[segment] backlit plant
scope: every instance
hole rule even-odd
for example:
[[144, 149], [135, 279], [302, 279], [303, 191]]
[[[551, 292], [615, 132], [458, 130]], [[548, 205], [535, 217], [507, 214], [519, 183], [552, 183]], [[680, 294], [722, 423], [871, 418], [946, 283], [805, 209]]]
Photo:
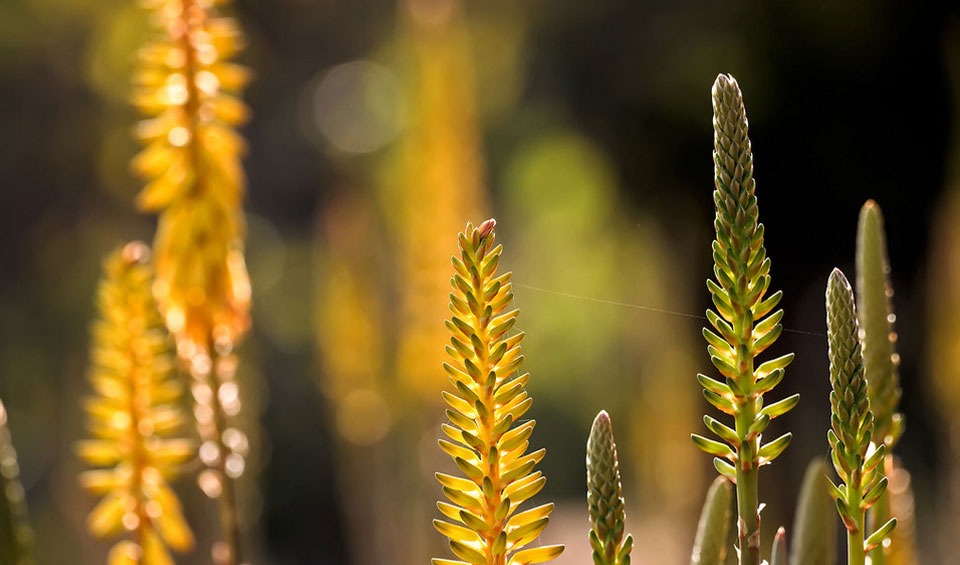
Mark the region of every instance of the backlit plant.
[[237, 96], [250, 79], [250, 71], [229, 61], [243, 46], [243, 37], [236, 21], [219, 14], [218, 7], [228, 3], [209, 0], [149, 0], [144, 3], [154, 26], [154, 37], [140, 50], [134, 80], [133, 104], [148, 117], [137, 125], [136, 136], [146, 148], [133, 159], [132, 169], [147, 182], [136, 201], [141, 210], [160, 214], [153, 246], [156, 277], [153, 289], [165, 322], [176, 338], [178, 354], [195, 382], [192, 388], [198, 430], [202, 443], [199, 454], [207, 469], [199, 475], [200, 486], [209, 497], [218, 499], [223, 542], [214, 546], [215, 562], [233, 565], [242, 560], [238, 514], [234, 481], [244, 470], [247, 441], [243, 432], [229, 425], [240, 409], [239, 391], [235, 377], [237, 361], [233, 351], [237, 340], [249, 327], [248, 312], [251, 292], [243, 255], [244, 225], [242, 202], [245, 182], [241, 159], [246, 144], [234, 128], [248, 120], [249, 111]]
[[828, 435], [834, 467], [841, 480], [841, 484], [832, 486], [831, 491], [848, 535], [848, 565], [864, 565], [865, 553], [878, 546], [896, 525], [896, 519], [892, 518], [865, 539], [865, 513], [880, 497], [888, 485], [881, 469], [886, 445], [872, 443], [875, 423], [865, 377], [859, 327], [852, 289], [843, 273], [836, 269], [830, 275], [826, 293], [831, 391], [830, 397], [832, 425]]
[[794, 356], [788, 354], [755, 366], [755, 358], [776, 341], [782, 331], [783, 310], [773, 311], [782, 297], [780, 290], [767, 296], [770, 285], [770, 262], [763, 244], [764, 226], [759, 223], [751, 144], [748, 135], [748, 123], [739, 86], [732, 76], [720, 75], [713, 86], [716, 237], [713, 244], [714, 273], [716, 280], [706, 281], [716, 311], [708, 310], [707, 317], [713, 329], [703, 328], [711, 361], [722, 376], [722, 381], [698, 374], [707, 402], [735, 419], [733, 429], [706, 414], [703, 422], [721, 441], [716, 441], [694, 434], [692, 439], [700, 448], [716, 457], [714, 461], [717, 470], [736, 484], [741, 564], [760, 565], [760, 517], [758, 509], [758, 470], [781, 454], [790, 442], [791, 434], [787, 433], [765, 444], [761, 442], [762, 434], [771, 420], [787, 412], [798, 403], [798, 394], [764, 407], [763, 395], [777, 386]]
[[166, 322], [180, 343], [192, 343], [194, 347], [212, 349], [218, 340], [231, 343], [247, 328], [250, 293], [243, 257], [243, 220], [241, 203], [244, 191], [244, 178], [240, 158], [246, 144], [233, 128], [248, 120], [248, 108], [234, 95], [249, 81], [249, 71], [227, 60], [242, 48], [243, 40], [235, 20], [217, 15], [210, 0], [152, 0], [145, 2], [156, 30], [155, 35], [139, 52], [135, 74], [133, 104], [148, 117], [137, 125], [136, 136], [145, 147], [133, 160], [132, 169], [147, 182], [136, 201], [142, 211], [160, 213], [154, 247], [157, 281], [155, 293]]
[[518, 310], [508, 310], [513, 300], [511, 274], [496, 275], [503, 246], [494, 246], [495, 221], [491, 219], [476, 227], [469, 223], [459, 237], [460, 254], [452, 258], [454, 270], [450, 300], [451, 317], [446, 324], [450, 334], [450, 343], [446, 348], [450, 361], [442, 365], [453, 389], [442, 396], [450, 406], [446, 413], [452, 425], [443, 424], [442, 429], [451, 441], [439, 439], [440, 447], [451, 456], [464, 477], [436, 473], [444, 494], [450, 502], [438, 502], [439, 511], [450, 521], [434, 520], [435, 529], [449, 538], [450, 549], [461, 561], [433, 558], [434, 565], [474, 564], [497, 565], [522, 565], [549, 561], [564, 551], [562, 545], [554, 545], [523, 549], [546, 528], [553, 505], [548, 503], [525, 511], [519, 511], [520, 505], [540, 491], [547, 479], [535, 467], [545, 454], [543, 449], [526, 454], [535, 422], [531, 420], [520, 423], [520, 419], [530, 408], [533, 402], [524, 389], [530, 374], [520, 374], [522, 333], [510, 334], [515, 324]]
[[610, 418], [606, 411], [601, 411], [594, 420], [587, 445], [586, 467], [587, 471], [587, 495], [589, 515], [591, 526], [589, 537], [595, 565], [629, 565], [633, 539], [629, 534], [624, 537], [626, 514], [621, 482], [618, 455]]
[[[118, 539], [109, 551], [109, 565], [173, 565], [172, 554], [191, 552], [196, 542], [171, 483], [191, 461], [202, 467], [198, 483], [209, 497], [218, 499], [220, 536], [211, 556], [218, 565], [243, 563], [235, 482], [244, 469], [247, 439], [231, 422], [241, 409], [234, 348], [249, 328], [250, 286], [244, 261], [244, 142], [235, 129], [250, 117], [239, 96], [250, 78], [248, 70], [229, 61], [244, 44], [237, 23], [218, 12], [229, 0], [145, 0], [154, 35], [138, 53], [132, 102], [146, 117], [135, 130], [143, 147], [131, 169], [146, 182], [136, 201], [142, 211], [159, 215], [153, 247], [134, 241], [107, 256], [97, 294], [98, 318], [92, 329], [89, 382], [92, 393], [84, 402], [88, 437], [75, 445], [85, 467], [80, 484], [98, 499], [86, 522], [93, 537]], [[717, 439], [692, 434], [694, 443], [713, 458], [718, 475], [707, 492], [690, 555], [690, 565], [722, 565], [735, 556], [740, 565], [834, 565], [836, 511], [847, 531], [847, 565], [901, 565], [889, 550], [900, 510], [886, 492], [890, 474], [903, 473], [891, 455], [903, 432], [889, 262], [880, 207], [868, 200], [861, 212], [857, 238], [857, 299], [844, 274], [835, 268], [827, 281], [826, 306], [831, 418], [827, 436], [836, 481], [828, 480], [828, 461], [818, 458], [809, 465], [799, 495], [790, 547], [786, 529], [779, 527], [765, 555], [760, 541], [759, 469], [781, 455], [792, 439], [788, 432], [765, 444], [763, 436], [771, 421], [797, 406], [799, 394], [769, 404], [766, 397], [782, 380], [793, 353], [764, 361], [760, 357], [782, 334], [781, 292], [771, 290], [771, 266], [759, 217], [747, 117], [739, 85], [731, 75], [720, 75], [712, 87], [714, 187], [713, 277], [705, 282], [713, 304], [702, 332], [717, 376], [697, 375], [706, 401], [729, 418], [726, 423], [706, 414], [702, 421]], [[526, 506], [547, 482], [537, 467], [546, 450], [528, 451], [536, 422], [524, 418], [532, 406], [521, 350], [510, 272], [498, 274], [503, 246], [496, 245], [493, 218], [460, 232], [450, 281], [447, 359], [441, 366], [451, 386], [441, 394], [448, 407], [439, 445], [460, 473], [435, 473], [444, 497], [433, 525], [447, 540], [454, 558], [433, 558], [433, 565], [523, 565], [548, 562], [561, 555], [565, 546], [539, 543], [555, 505]], [[594, 565], [631, 565], [635, 540], [626, 531], [626, 509], [618, 452], [609, 415], [602, 410], [594, 420], [586, 446], [587, 533]], [[30, 537], [4, 406], [0, 403], [0, 563], [32, 564]], [[404, 387], [420, 377], [408, 369], [425, 362], [415, 354], [427, 344], [414, 334], [404, 335], [395, 353]], [[391, 427], [387, 416], [351, 438], [359, 445], [381, 442]], [[185, 383], [176, 372], [184, 368], [194, 402], [192, 420], [183, 408]], [[423, 247], [409, 244], [401, 241], [407, 267], [416, 266]], [[435, 284], [427, 271], [402, 273], [405, 281], [422, 279], [424, 289]], [[369, 388], [380, 378], [373, 369], [362, 372], [362, 387]], [[414, 328], [429, 318], [429, 309], [415, 308]], [[365, 328], [342, 341], [345, 348], [370, 333]], [[416, 227], [419, 239], [431, 240], [429, 222]], [[385, 395], [377, 394], [373, 409], [386, 411]], [[430, 298], [412, 294], [400, 309]], [[196, 425], [200, 443], [190, 437], [188, 421]], [[367, 305], [363, 290], [349, 299]], [[447, 166], [450, 180], [463, 172]]]
[[179, 552], [191, 550], [195, 540], [182, 514], [180, 504], [168, 482], [194, 454], [194, 441], [183, 437], [186, 420], [180, 406], [184, 386], [174, 374], [171, 342], [151, 293], [153, 275], [149, 265], [149, 247], [136, 241], [112, 253], [104, 262], [104, 274], [97, 293], [98, 319], [92, 328], [91, 365], [88, 377], [94, 394], [84, 402], [88, 418], [88, 429], [93, 438], [77, 443], [78, 455], [95, 469], [81, 473], [80, 480], [85, 488], [101, 499], [88, 517], [89, 530], [95, 537], [104, 538], [128, 534], [110, 550], [109, 564], [164, 565], [172, 563], [167, 547]]
[[[856, 258], [857, 309], [863, 348], [864, 369], [868, 382], [868, 391], [875, 420], [874, 442], [885, 444], [885, 457], [878, 470], [885, 475], [900, 475], [902, 483], [909, 483], [909, 472], [897, 466], [892, 452], [904, 432], [904, 420], [898, 409], [901, 393], [898, 374], [899, 356], [895, 350], [897, 335], [893, 327], [895, 316], [892, 301], [893, 292], [882, 212], [876, 202], [869, 200], [862, 207], [858, 224]], [[904, 491], [891, 501], [891, 493], [885, 490], [867, 515], [867, 524], [875, 528], [887, 522], [897, 511], [900, 515], [895, 535], [898, 539], [896, 552], [902, 554], [914, 545], [912, 537], [912, 494], [907, 484], [900, 489]], [[892, 550], [890, 540], [885, 540], [869, 553], [872, 565], [885, 565]], [[909, 502], [901, 504], [907, 498]]]

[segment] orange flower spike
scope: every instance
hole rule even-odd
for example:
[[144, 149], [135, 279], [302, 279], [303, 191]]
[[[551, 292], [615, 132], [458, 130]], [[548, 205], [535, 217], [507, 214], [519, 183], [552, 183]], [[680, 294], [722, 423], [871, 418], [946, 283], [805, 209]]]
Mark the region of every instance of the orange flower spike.
[[493, 565], [520, 565], [550, 561], [563, 551], [563, 546], [555, 545], [524, 549], [526, 545], [538, 538], [546, 526], [554, 504], [547, 504], [519, 513], [519, 505], [540, 491], [546, 480], [534, 467], [544, 456], [544, 449], [526, 454], [535, 421], [531, 420], [515, 425], [533, 404], [524, 388], [530, 374], [520, 374], [522, 333], [509, 336], [519, 311], [507, 309], [513, 302], [509, 273], [496, 276], [502, 247], [494, 244], [495, 220], [489, 219], [476, 228], [469, 224], [459, 237], [460, 255], [452, 259], [455, 271], [451, 283], [450, 306], [453, 316], [445, 323], [452, 337], [446, 349], [451, 361], [442, 365], [454, 390], [442, 394], [450, 408], [446, 413], [452, 425], [443, 424], [443, 430], [452, 441], [440, 439], [440, 447], [451, 456], [465, 478], [440, 473], [436, 475], [444, 493], [451, 503], [439, 502], [438, 509], [452, 522], [434, 520], [435, 528], [448, 538], [451, 551], [463, 561], [433, 559], [434, 565], [449, 565], [467, 563]]

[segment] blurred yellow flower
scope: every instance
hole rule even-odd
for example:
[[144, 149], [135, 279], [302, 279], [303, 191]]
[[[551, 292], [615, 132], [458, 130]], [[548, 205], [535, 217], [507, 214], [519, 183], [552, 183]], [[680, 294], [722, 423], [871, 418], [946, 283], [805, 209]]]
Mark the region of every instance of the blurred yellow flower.
[[109, 255], [104, 264], [104, 274], [97, 293], [99, 318], [93, 326], [92, 363], [89, 378], [95, 394], [85, 401], [89, 430], [94, 438], [79, 442], [76, 447], [79, 457], [95, 468], [81, 473], [80, 482], [90, 493], [103, 497], [88, 517], [88, 527], [95, 537], [112, 537], [129, 531], [134, 541], [121, 541], [110, 553], [109, 563], [137, 563], [141, 565], [165, 565], [172, 562], [166, 547], [182, 552], [193, 549], [194, 537], [182, 514], [180, 502], [167, 482], [195, 452], [193, 441], [180, 437], [186, 420], [179, 404], [182, 397], [182, 385], [171, 370], [173, 366], [170, 340], [151, 293], [153, 274], [148, 265], [150, 252], [145, 244], [135, 241]]
[[142, 211], [160, 213], [154, 246], [157, 281], [154, 291], [169, 329], [176, 335], [180, 345], [187, 343], [209, 348], [215, 342], [233, 343], [248, 327], [250, 287], [243, 256], [244, 227], [242, 205], [245, 182], [240, 159], [246, 148], [243, 140], [233, 128], [249, 119], [249, 110], [236, 96], [251, 78], [248, 69], [226, 61], [244, 45], [241, 33], [234, 20], [217, 15], [210, 0], [149, 0], [145, 3], [157, 33], [140, 51], [134, 77], [133, 103], [147, 118], [136, 127], [136, 137], [146, 147], [133, 159], [132, 170], [147, 182], [136, 201]]

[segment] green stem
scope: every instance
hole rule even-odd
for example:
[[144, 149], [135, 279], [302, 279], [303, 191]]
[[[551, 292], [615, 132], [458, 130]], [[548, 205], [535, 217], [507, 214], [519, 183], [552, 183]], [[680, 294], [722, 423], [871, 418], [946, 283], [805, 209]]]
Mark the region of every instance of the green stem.
[[739, 540], [741, 551], [741, 565], [760, 565], [759, 533], [759, 516], [757, 512], [758, 502], [758, 473], [756, 469], [745, 471], [738, 469], [737, 474], [737, 497], [739, 518], [738, 522]]
[[858, 531], [854, 531], [848, 530], [848, 565], [865, 565], [865, 556], [863, 534], [862, 526]]
[[[735, 431], [740, 441], [737, 451], [737, 466], [738, 531], [740, 551], [740, 565], [760, 565], [760, 526], [758, 484], [758, 469], [759, 436], [755, 431], [750, 437], [748, 430], [757, 417], [757, 407], [756, 394], [751, 390], [754, 382], [754, 357], [749, 348], [752, 341], [753, 326], [752, 312], [740, 306], [743, 301], [736, 299], [734, 309], [739, 319], [734, 328], [739, 331], [739, 343], [734, 356], [734, 360], [738, 375], [737, 380], [744, 394], [736, 396], [738, 411], [735, 420]], [[738, 296], [747, 294], [747, 288], [737, 288]]]
[[[759, 501], [758, 490], [758, 470], [754, 465], [758, 449], [757, 438], [748, 440], [742, 438], [738, 453], [737, 479], [738, 526], [739, 544], [741, 552], [740, 565], [760, 565], [760, 520], [758, 510]], [[744, 438], [748, 428], [755, 418], [752, 399], [749, 399], [741, 408], [736, 420], [737, 436]]]
[[864, 536], [865, 511], [861, 509], [862, 498], [861, 485], [859, 480], [855, 481], [851, 480], [847, 488], [847, 501], [848, 507], [856, 513], [856, 519], [852, 527], [847, 527], [848, 551], [848, 565], [865, 565]]

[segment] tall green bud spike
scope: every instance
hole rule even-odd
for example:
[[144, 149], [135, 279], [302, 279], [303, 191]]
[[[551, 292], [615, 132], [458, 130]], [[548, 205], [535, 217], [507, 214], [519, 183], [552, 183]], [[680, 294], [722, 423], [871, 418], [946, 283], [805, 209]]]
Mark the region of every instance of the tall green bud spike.
[[721, 411], [734, 417], [734, 427], [730, 428], [709, 416], [704, 417], [705, 424], [722, 442], [693, 435], [693, 440], [701, 449], [715, 456], [715, 468], [737, 484], [738, 532], [742, 565], [760, 565], [760, 519], [758, 509], [758, 469], [780, 455], [791, 440], [789, 433], [763, 445], [761, 437], [770, 420], [787, 412], [798, 403], [799, 394], [764, 407], [763, 395], [777, 386], [794, 356], [789, 354], [755, 366], [755, 358], [774, 342], [782, 332], [783, 310], [774, 311], [783, 294], [778, 291], [766, 297], [770, 284], [770, 262], [763, 244], [764, 227], [759, 222], [751, 145], [748, 135], [748, 123], [739, 86], [732, 76], [720, 74], [713, 87], [715, 189], [714, 193], [716, 238], [713, 243], [714, 279], [706, 281], [715, 309], [706, 311], [711, 327], [703, 330], [712, 363], [722, 376], [721, 380], [698, 374], [707, 401]]
[[629, 565], [633, 539], [629, 533], [624, 539], [625, 513], [617, 450], [613, 434], [611, 421], [606, 411], [602, 411], [595, 417], [587, 444], [586, 462], [588, 491], [587, 495], [591, 528], [589, 536], [595, 565]]
[[833, 269], [828, 282], [826, 296], [828, 350], [832, 390], [830, 396], [832, 428], [827, 432], [834, 466], [841, 480], [840, 486], [830, 485], [831, 495], [835, 498], [838, 511], [848, 531], [848, 565], [864, 565], [865, 553], [880, 543], [896, 525], [896, 519], [891, 519], [864, 541], [865, 511], [877, 501], [886, 488], [887, 482], [880, 467], [886, 446], [871, 444], [874, 425], [874, 417], [870, 407], [867, 381], [864, 375], [863, 356], [853, 292], [849, 282], [839, 269]]
[[33, 565], [31, 546], [32, 532], [27, 523], [23, 489], [18, 478], [18, 467], [17, 458], [7, 426], [7, 414], [1, 400], [0, 403], [0, 565]]
[[691, 555], [690, 565], [723, 565], [727, 557], [729, 531], [732, 515], [732, 499], [733, 489], [729, 481], [723, 477], [717, 477], [709, 489], [701, 513], [694, 545]]
[[827, 476], [828, 468], [824, 458], [816, 457], [807, 467], [801, 488], [793, 524], [794, 529], [791, 546], [790, 565], [836, 565], [835, 551], [836, 541], [836, 518], [834, 505], [831, 498]]
[[899, 357], [895, 350], [896, 336], [892, 325], [895, 320], [892, 302], [893, 291], [890, 281], [890, 271], [882, 213], [875, 201], [869, 199], [861, 209], [858, 226], [856, 255], [858, 310], [861, 337], [863, 344], [864, 367], [868, 380], [868, 390], [875, 421], [874, 437], [892, 448], [903, 432], [903, 417], [897, 410], [901, 394], [898, 372]]
[[[858, 312], [863, 349], [865, 373], [868, 379], [868, 390], [875, 421], [874, 437], [886, 445], [888, 459], [892, 454], [892, 449], [902, 435], [904, 427], [903, 416], [897, 411], [901, 395], [898, 372], [899, 357], [895, 350], [896, 336], [893, 326], [895, 319], [892, 302], [893, 291], [890, 281], [890, 271], [882, 213], [875, 201], [869, 199], [861, 209], [858, 226], [856, 255]], [[868, 523], [872, 525], [882, 524], [892, 516], [888, 496], [885, 492], [868, 514]], [[883, 544], [870, 553], [872, 565], [885, 565], [887, 561]], [[882, 465], [881, 472], [886, 472], [886, 465]]]

